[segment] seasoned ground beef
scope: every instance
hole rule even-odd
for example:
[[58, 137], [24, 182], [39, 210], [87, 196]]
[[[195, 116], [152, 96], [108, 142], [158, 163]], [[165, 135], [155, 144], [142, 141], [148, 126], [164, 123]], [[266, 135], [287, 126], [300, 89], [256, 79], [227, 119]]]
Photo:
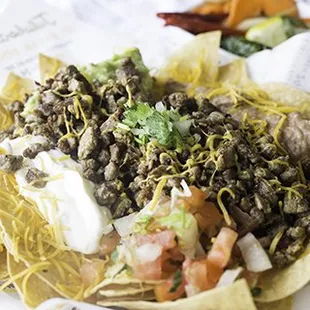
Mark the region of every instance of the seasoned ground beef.
[[23, 157], [21, 156], [9, 155], [5, 155], [1, 154], [0, 157], [0, 170], [2, 170], [6, 172], [14, 172], [18, 170], [22, 167], [23, 161]]
[[[99, 205], [109, 208], [114, 218], [118, 218], [136, 211], [145, 206], [152, 198], [159, 181], [164, 177], [167, 181], [162, 191], [169, 194], [173, 186], [180, 187], [180, 182], [183, 178], [189, 185], [194, 185], [209, 193], [209, 200], [216, 202], [221, 199], [235, 223], [240, 236], [253, 232], [267, 250], [273, 239], [280, 232], [284, 233], [272, 258], [275, 264], [282, 266], [295, 260], [302, 251], [306, 238], [310, 233], [310, 197], [307, 179], [310, 175], [310, 163], [303, 161], [305, 176], [303, 175], [296, 159], [288, 156], [279, 148], [271, 135], [265, 133], [244, 120], [239, 122], [218, 108], [205, 98], [194, 99], [181, 92], [173, 93], [163, 97], [160, 102], [152, 101], [152, 95], [141, 91], [143, 80], [132, 59], [126, 58], [121, 61], [114, 78], [104, 83], [97, 81], [90, 83], [73, 65], [61, 70], [57, 75], [38, 88], [38, 100], [32, 115], [26, 115], [23, 106], [17, 101], [10, 107], [15, 115], [16, 125], [9, 131], [0, 135], [15, 136], [29, 134], [45, 136], [49, 141], [48, 145], [36, 144], [24, 150], [24, 157], [33, 158], [41, 151], [45, 151], [55, 146], [81, 164], [85, 178], [95, 183], [94, 196]], [[7, 171], [15, 171], [21, 167], [23, 161], [21, 156], [0, 155], [0, 169]], [[30, 169], [27, 173], [27, 181], [39, 187], [45, 187], [44, 176], [39, 170]], [[226, 190], [220, 198], [218, 194], [224, 187]], [[137, 112], [139, 103], [142, 110]], [[129, 112], [133, 113], [129, 119]]]

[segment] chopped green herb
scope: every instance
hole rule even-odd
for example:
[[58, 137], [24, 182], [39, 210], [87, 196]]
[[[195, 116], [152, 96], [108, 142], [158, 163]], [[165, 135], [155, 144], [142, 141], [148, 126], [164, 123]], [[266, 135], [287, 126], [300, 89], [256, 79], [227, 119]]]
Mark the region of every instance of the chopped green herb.
[[[136, 105], [124, 113], [125, 118], [122, 124], [128, 126], [136, 137], [136, 141], [141, 144], [145, 144], [151, 139], [155, 139], [162, 145], [166, 147], [180, 148], [183, 144], [182, 136], [187, 135], [190, 127], [187, 124], [187, 130], [181, 134], [178, 129], [180, 125], [180, 119], [181, 117], [177, 111], [164, 111], [160, 112], [147, 104], [141, 103], [137, 103]], [[184, 123], [189, 121], [183, 120]]]
[[180, 285], [181, 285], [182, 281], [182, 272], [179, 270], [177, 270], [174, 275], [173, 281], [173, 285], [169, 292], [172, 293], [176, 292]]

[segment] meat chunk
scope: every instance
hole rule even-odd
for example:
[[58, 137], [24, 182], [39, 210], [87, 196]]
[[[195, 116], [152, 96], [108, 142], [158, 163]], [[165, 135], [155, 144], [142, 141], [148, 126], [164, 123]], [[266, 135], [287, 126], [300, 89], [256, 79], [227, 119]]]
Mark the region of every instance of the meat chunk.
[[48, 143], [34, 143], [23, 151], [23, 156], [27, 158], [34, 159], [39, 153], [44, 151], [48, 151], [53, 148], [53, 145]]
[[93, 127], [88, 127], [82, 136], [80, 140], [80, 141], [78, 149], [78, 158], [81, 159], [86, 159], [96, 155], [95, 151], [98, 147], [98, 137]]
[[48, 177], [48, 174], [36, 168], [30, 168], [27, 172], [25, 178], [27, 183], [30, 184], [35, 187], [39, 188], [43, 188], [46, 186], [47, 182], [44, 178]]
[[0, 170], [11, 173], [16, 171], [20, 169], [22, 166], [23, 162], [23, 158], [22, 156], [10, 155], [6, 155], [2, 154], [1, 156], [0, 154]]

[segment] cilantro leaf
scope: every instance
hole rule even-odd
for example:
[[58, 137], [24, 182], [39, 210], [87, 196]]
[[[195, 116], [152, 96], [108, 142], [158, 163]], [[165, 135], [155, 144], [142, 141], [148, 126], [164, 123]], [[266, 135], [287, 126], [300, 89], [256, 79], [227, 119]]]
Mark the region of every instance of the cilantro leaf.
[[137, 103], [135, 106], [124, 112], [124, 119], [122, 124], [129, 127], [134, 135], [137, 142], [141, 144], [145, 144], [152, 139], [156, 139], [163, 146], [170, 148], [170, 147], [179, 148], [183, 145], [183, 140], [180, 131], [178, 130], [181, 117], [178, 112], [171, 110], [159, 111], [147, 104], [143, 103]]
[[154, 112], [152, 108], [147, 104], [142, 103], [138, 103], [132, 108], [124, 112], [125, 119], [124, 119], [123, 123], [133, 128], [137, 126], [138, 124], [140, 125], [144, 125], [148, 117], [150, 117]]
[[173, 285], [169, 292], [172, 293], [176, 292], [180, 285], [181, 285], [182, 281], [182, 272], [179, 270], [177, 270], [174, 275], [173, 281]]

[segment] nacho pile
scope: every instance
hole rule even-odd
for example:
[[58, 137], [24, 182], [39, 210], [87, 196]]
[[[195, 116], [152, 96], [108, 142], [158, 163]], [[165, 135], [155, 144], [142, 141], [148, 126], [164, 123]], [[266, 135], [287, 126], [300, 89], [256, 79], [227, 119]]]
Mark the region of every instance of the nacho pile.
[[[48, 299], [59, 297], [105, 306], [117, 306], [129, 309], [219, 309], [271, 309], [276, 304], [289, 304], [294, 293], [304, 287], [310, 281], [308, 238], [310, 221], [308, 180], [310, 176], [309, 163], [308, 113], [309, 95], [282, 85], [257, 86], [247, 76], [245, 62], [241, 59], [223, 67], [218, 67], [221, 32], [214, 32], [198, 36], [167, 61], [167, 65], [151, 77], [138, 49], [131, 49], [104, 62], [83, 67], [69, 66], [55, 59], [40, 54], [41, 83], [35, 89], [33, 81], [10, 74], [0, 97], [0, 126], [1, 130], [0, 159], [0, 275], [1, 291], [14, 287], [27, 307], [34, 309]], [[80, 201], [73, 199], [69, 209], [63, 205], [66, 192], [68, 196], [84, 197]], [[297, 134], [294, 129], [297, 125], [304, 130], [304, 135]]]

